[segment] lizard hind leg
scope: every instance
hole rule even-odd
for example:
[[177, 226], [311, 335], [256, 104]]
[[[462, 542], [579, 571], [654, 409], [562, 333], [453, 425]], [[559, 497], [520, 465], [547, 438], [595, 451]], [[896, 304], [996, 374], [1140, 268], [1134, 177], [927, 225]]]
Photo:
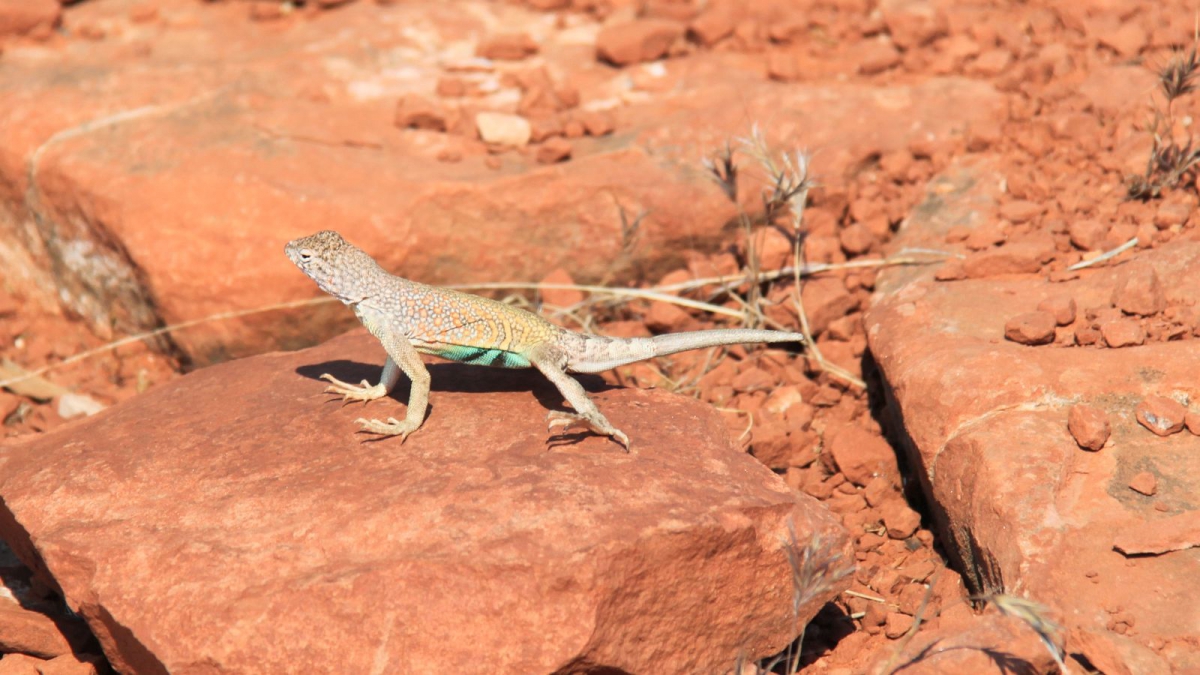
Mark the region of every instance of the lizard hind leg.
[[547, 416], [548, 430], [553, 433], [555, 429], [561, 427], [564, 432], [574, 428], [582, 428], [597, 434], [611, 437], [625, 448], [627, 452], [631, 452], [628, 436], [614, 427], [602, 416], [594, 418], [582, 414], [578, 414], [561, 411], [550, 411]]
[[567, 429], [582, 427], [600, 435], [611, 437], [623, 446], [626, 451], [630, 452], [629, 438], [624, 433], [614, 427], [603, 415], [587, 395], [581, 384], [560, 367], [549, 361], [535, 358], [532, 362], [556, 387], [576, 412], [552, 411], [547, 415], [548, 430], [552, 432], [557, 428]]

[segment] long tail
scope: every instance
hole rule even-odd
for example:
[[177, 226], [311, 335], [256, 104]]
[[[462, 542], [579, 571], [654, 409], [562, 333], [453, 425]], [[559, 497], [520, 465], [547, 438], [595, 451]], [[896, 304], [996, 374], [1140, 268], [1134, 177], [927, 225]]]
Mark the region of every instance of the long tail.
[[685, 351], [734, 344], [763, 343], [804, 342], [804, 336], [799, 333], [752, 329], [718, 329], [659, 335], [649, 338], [604, 338], [590, 337], [585, 341], [584, 357], [568, 363], [568, 370], [580, 373], [594, 373], [659, 356], [663, 356]]

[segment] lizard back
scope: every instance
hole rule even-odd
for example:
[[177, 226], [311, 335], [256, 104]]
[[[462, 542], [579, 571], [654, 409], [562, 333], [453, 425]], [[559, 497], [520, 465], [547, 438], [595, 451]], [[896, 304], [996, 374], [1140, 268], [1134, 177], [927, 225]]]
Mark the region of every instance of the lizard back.
[[389, 306], [385, 312], [419, 351], [452, 360], [471, 364], [510, 368], [529, 368], [532, 364], [526, 355], [531, 348], [554, 339], [562, 329], [531, 313], [487, 298], [453, 290], [430, 286], [391, 275], [383, 298]]

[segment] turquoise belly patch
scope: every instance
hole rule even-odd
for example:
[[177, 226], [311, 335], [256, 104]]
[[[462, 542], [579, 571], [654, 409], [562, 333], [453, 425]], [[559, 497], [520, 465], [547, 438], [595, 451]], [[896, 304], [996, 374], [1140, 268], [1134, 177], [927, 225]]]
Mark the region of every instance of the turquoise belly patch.
[[525, 357], [517, 353], [498, 349], [490, 349], [462, 346], [450, 346], [434, 351], [436, 355], [446, 359], [470, 364], [506, 368], [527, 368], [531, 366], [531, 362]]

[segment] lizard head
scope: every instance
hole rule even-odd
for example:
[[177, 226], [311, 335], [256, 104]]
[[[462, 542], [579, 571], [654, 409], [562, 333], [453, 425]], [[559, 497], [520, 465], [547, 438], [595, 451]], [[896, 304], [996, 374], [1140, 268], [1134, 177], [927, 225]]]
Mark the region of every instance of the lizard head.
[[285, 251], [290, 260], [303, 272], [315, 281], [321, 289], [347, 304], [358, 303], [370, 295], [369, 281], [374, 278], [378, 265], [368, 254], [349, 243], [335, 231], [327, 230], [291, 241], [285, 246]]

